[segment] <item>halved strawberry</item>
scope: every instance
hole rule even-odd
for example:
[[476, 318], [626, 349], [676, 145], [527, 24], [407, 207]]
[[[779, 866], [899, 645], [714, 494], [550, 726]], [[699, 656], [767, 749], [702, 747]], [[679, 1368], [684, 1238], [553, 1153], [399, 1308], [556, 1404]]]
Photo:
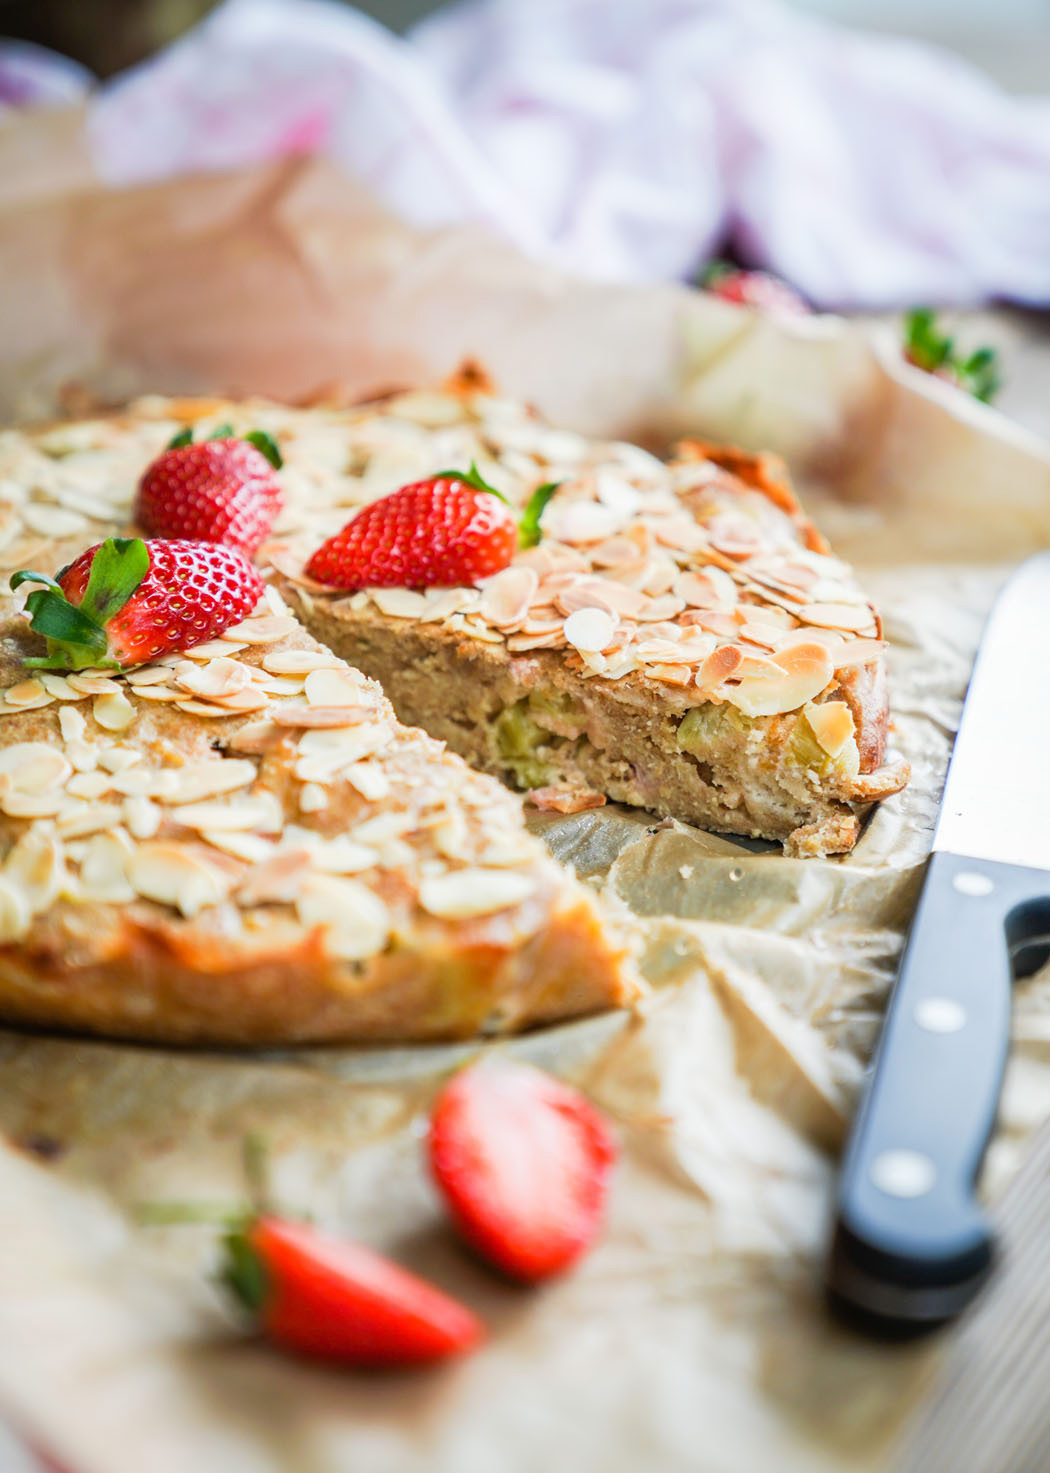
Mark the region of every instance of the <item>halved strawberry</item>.
[[370, 1368], [411, 1366], [436, 1360], [474, 1348], [485, 1337], [481, 1323], [466, 1307], [415, 1275], [361, 1245], [325, 1237], [309, 1225], [263, 1214], [227, 1237], [224, 1279], [241, 1302], [256, 1316], [268, 1340], [299, 1354]]
[[613, 1138], [602, 1116], [581, 1093], [535, 1068], [502, 1058], [486, 1060], [458, 1072], [441, 1091], [432, 1110], [428, 1146], [433, 1175], [465, 1240], [483, 1257], [510, 1276], [529, 1282], [564, 1271], [592, 1245], [602, 1224], [609, 1178], [616, 1154]]
[[98, 666], [125, 667], [146, 662], [173, 651], [185, 650], [213, 638], [252, 612], [264, 592], [263, 581], [242, 553], [233, 548], [205, 542], [111, 538], [86, 550], [55, 578], [25, 569], [11, 577], [12, 590], [29, 581], [46, 585], [30, 594], [25, 605], [33, 629], [47, 639], [48, 655], [24, 660], [27, 666], [75, 670]]
[[239, 439], [224, 427], [209, 439], [193, 444], [190, 430], [176, 437], [166, 451], [148, 466], [140, 482], [133, 515], [137, 525], [151, 537], [223, 543], [253, 553], [269, 534], [282, 506], [282, 491], [273, 473], [283, 463], [274, 439], [261, 430]]
[[485, 482], [473, 463], [468, 472], [443, 471], [425, 480], [407, 485], [368, 505], [314, 553], [305, 567], [307, 577], [340, 589], [388, 586], [415, 588], [472, 584], [508, 567], [518, 546], [529, 547], [539, 541], [539, 520], [558, 483], [546, 483], [534, 492], [519, 524], [502, 494]]

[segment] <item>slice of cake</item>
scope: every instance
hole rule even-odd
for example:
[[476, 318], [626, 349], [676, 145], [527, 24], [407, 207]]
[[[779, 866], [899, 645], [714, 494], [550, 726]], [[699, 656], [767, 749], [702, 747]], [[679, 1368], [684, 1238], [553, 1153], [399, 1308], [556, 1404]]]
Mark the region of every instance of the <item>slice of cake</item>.
[[[500, 399], [477, 374], [465, 374], [444, 392], [408, 392], [350, 409], [149, 398], [120, 415], [0, 438], [0, 483], [14, 488], [0, 558], [6, 567], [22, 566], [48, 537], [88, 539], [128, 525], [138, 478], [171, 437], [189, 424], [203, 437], [225, 424], [271, 433], [281, 447], [283, 511], [256, 559], [317, 639], [380, 682], [403, 722], [421, 726], [478, 767], [534, 794], [539, 804], [565, 809], [615, 799], [717, 830], [783, 841], [789, 854], [816, 855], [848, 851], [871, 804], [904, 786], [907, 765], [884, 766], [888, 714], [881, 623], [849, 569], [834, 557], [800, 508], [777, 460], [691, 442], [670, 464], [631, 444], [599, 442], [549, 427], [527, 407]], [[557, 485], [540, 521], [541, 539], [492, 576], [461, 586], [333, 589], [305, 576], [306, 563], [363, 507], [414, 481], [470, 465], [520, 513], [541, 483]]]
[[444, 1039], [508, 1030], [625, 1003], [635, 991], [624, 948], [587, 894], [523, 828], [520, 800], [420, 731], [403, 728], [378, 686], [322, 648], [289, 616], [272, 590], [272, 605], [204, 644], [128, 670], [34, 671], [22, 662], [41, 653], [42, 642], [21, 618], [7, 617], [0, 632], [0, 1013], [5, 1019], [139, 1039], [247, 1045], [334, 1040]]

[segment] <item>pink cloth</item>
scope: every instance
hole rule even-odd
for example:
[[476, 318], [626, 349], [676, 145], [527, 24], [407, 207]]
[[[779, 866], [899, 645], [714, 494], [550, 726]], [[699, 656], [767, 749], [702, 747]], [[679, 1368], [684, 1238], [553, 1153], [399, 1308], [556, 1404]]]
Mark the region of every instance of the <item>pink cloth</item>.
[[820, 305], [877, 308], [932, 302], [972, 303], [994, 296], [1050, 303], [1050, 100], [1011, 99], [961, 61], [909, 42], [857, 34], [800, 15], [771, 0], [469, 0], [440, 12], [403, 40], [349, 8], [321, 0], [230, 0], [168, 51], [102, 88], [92, 106], [94, 156], [104, 176], [118, 185], [200, 169], [224, 169], [284, 153], [322, 147], [406, 219], [422, 226], [477, 219], [524, 249], [585, 275], [633, 282], [684, 278], [730, 238], [749, 258], [782, 274]]

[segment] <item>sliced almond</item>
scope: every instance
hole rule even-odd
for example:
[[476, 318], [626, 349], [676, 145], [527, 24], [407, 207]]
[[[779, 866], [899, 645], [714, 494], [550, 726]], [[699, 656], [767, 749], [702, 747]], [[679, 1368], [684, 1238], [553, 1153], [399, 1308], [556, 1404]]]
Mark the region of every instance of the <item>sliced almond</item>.
[[253, 833], [245, 832], [202, 830], [199, 835], [205, 842], [224, 853], [253, 865], [262, 864], [275, 854], [275, 841]]
[[360, 882], [338, 876], [313, 875], [306, 880], [297, 901], [299, 918], [305, 927], [323, 927], [328, 948], [335, 957], [351, 960], [365, 959], [383, 950], [389, 938], [391, 922], [385, 903]]
[[390, 780], [378, 764], [365, 761], [359, 761], [346, 768], [342, 775], [349, 784], [365, 798], [374, 801], [380, 801], [388, 796], [391, 790]]
[[58, 896], [65, 879], [64, 851], [61, 842], [52, 834], [43, 832], [35, 826], [24, 833], [9, 852], [4, 863], [4, 875], [10, 884], [22, 892], [34, 913], [46, 910]]
[[9, 878], [0, 875], [0, 943], [7, 944], [19, 941], [27, 934], [32, 918], [32, 913], [27, 895]]
[[357, 679], [347, 669], [318, 669], [307, 674], [304, 689], [308, 705], [315, 707], [351, 707], [356, 710], [371, 709], [362, 699], [364, 693], [361, 681]]
[[376, 712], [374, 707], [365, 705], [313, 706], [288, 703], [274, 708], [271, 713], [271, 718], [278, 726], [288, 728], [316, 728], [320, 729], [350, 727], [357, 725]]
[[523, 619], [536, 593], [539, 582], [538, 575], [532, 568], [525, 566], [510, 566], [485, 580], [481, 587], [480, 617], [488, 623], [500, 629], [514, 626]]
[[371, 600], [384, 615], [395, 618], [418, 619], [426, 610], [426, 600], [424, 595], [409, 589], [397, 588], [376, 588], [367, 590]]
[[23, 792], [14, 787], [11, 775], [6, 773], [0, 780], [0, 810], [9, 817], [30, 819], [55, 816], [61, 809], [66, 800], [61, 788], [43, 792]]
[[61, 750], [44, 742], [23, 742], [0, 750], [0, 774], [9, 778], [11, 788], [24, 793], [41, 793], [60, 788], [72, 774], [72, 766]]
[[39, 679], [30, 678], [4, 690], [4, 700], [8, 706], [21, 709], [32, 709], [52, 702], [54, 698], [46, 689]]
[[286, 637], [298, 628], [296, 620], [290, 616], [263, 615], [250, 618], [227, 629], [220, 638], [227, 643], [237, 641], [253, 645], [271, 643]]
[[56, 826], [59, 833], [64, 839], [73, 839], [111, 829], [121, 822], [123, 814], [122, 804], [97, 802], [78, 802], [60, 814]]
[[81, 712], [65, 706], [58, 713], [61, 735], [66, 742], [83, 739], [86, 731], [86, 720]]
[[230, 696], [248, 689], [252, 683], [249, 669], [241, 662], [228, 657], [212, 658], [201, 664], [186, 661], [176, 668], [174, 675], [175, 683], [192, 694], [207, 699]]
[[700, 689], [711, 692], [715, 691], [727, 680], [735, 675], [742, 663], [743, 655], [736, 645], [721, 645], [705, 658], [696, 677], [696, 683]]
[[832, 659], [836, 670], [867, 664], [880, 658], [885, 647], [882, 641], [874, 639], [854, 639], [832, 649]]
[[858, 605], [838, 603], [811, 603], [802, 606], [798, 611], [798, 616], [803, 623], [868, 635], [876, 634], [876, 625], [870, 609], [865, 605]]
[[564, 637], [568, 644], [581, 651], [601, 652], [611, 644], [616, 630], [617, 620], [613, 615], [604, 610], [596, 608], [583, 608], [569, 615], [564, 624]]
[[92, 713], [97, 723], [108, 731], [123, 731], [134, 721], [136, 714], [135, 707], [119, 688], [114, 692], [95, 696], [92, 706]]
[[303, 783], [299, 793], [299, 807], [302, 812], [309, 813], [321, 811], [328, 806], [329, 795], [324, 785], [314, 782]]
[[90, 840], [80, 861], [79, 874], [81, 893], [84, 899], [106, 903], [123, 904], [134, 899], [135, 891], [127, 880], [126, 866], [135, 848], [121, 831], [111, 833], [98, 833]]
[[142, 795], [133, 794], [125, 797], [122, 805], [123, 819], [130, 833], [137, 839], [142, 840], [151, 839], [157, 833], [163, 818], [163, 812], [159, 806]]
[[229, 880], [217, 870], [181, 846], [169, 842], [157, 841], [140, 845], [127, 863], [127, 876], [135, 891], [143, 897], [175, 908], [188, 918], [197, 915], [202, 909], [220, 904], [227, 896], [230, 886]]
[[831, 757], [837, 757], [855, 736], [855, 726], [853, 717], [847, 703], [839, 701], [830, 701], [817, 704], [809, 703], [804, 708], [804, 714], [821, 748]]
[[86, 693], [78, 691], [71, 685], [66, 677], [47, 671], [42, 671], [37, 678], [43, 686], [47, 693], [59, 700], [76, 702], [86, 698]]
[[776, 654], [768, 661], [749, 661], [739, 685], [725, 687], [724, 697], [745, 714], [752, 717], [774, 715], [794, 710], [812, 700], [826, 688], [833, 676], [831, 656], [825, 645], [814, 643], [797, 645]]
[[311, 855], [306, 849], [291, 849], [275, 854], [254, 868], [238, 888], [236, 898], [241, 905], [250, 906], [266, 903], [292, 903], [297, 900], [304, 881], [311, 872]]
[[186, 659], [193, 661], [207, 661], [217, 657], [228, 657], [248, 647], [247, 643], [229, 638], [225, 635], [220, 638], [207, 641], [199, 645], [192, 646], [184, 652]]
[[454, 920], [467, 919], [496, 912], [521, 903], [535, 891], [535, 881], [527, 875], [501, 870], [466, 868], [423, 879], [420, 888], [420, 905], [429, 913], [439, 918]]
[[274, 675], [306, 675], [314, 671], [325, 669], [343, 669], [343, 663], [335, 656], [323, 650], [287, 650], [268, 653], [262, 657], [261, 664], [263, 669]]
[[121, 686], [119, 682], [103, 672], [93, 671], [71, 673], [67, 678], [68, 684], [75, 690], [86, 695], [94, 695], [115, 694], [121, 692]]
[[102, 749], [99, 753], [99, 765], [111, 774], [118, 774], [124, 772], [137, 765], [142, 761], [142, 753], [124, 747], [115, 746]]
[[280, 832], [283, 822], [283, 815], [275, 796], [267, 791], [254, 796], [235, 797], [225, 802], [214, 800], [186, 804], [175, 809], [174, 815], [179, 823], [198, 830], [229, 831], [246, 831], [262, 833]]
[[89, 800], [94, 800], [99, 798], [111, 789], [111, 779], [109, 774], [95, 771], [87, 773], [75, 773], [66, 781], [65, 788], [67, 793], [77, 797]]

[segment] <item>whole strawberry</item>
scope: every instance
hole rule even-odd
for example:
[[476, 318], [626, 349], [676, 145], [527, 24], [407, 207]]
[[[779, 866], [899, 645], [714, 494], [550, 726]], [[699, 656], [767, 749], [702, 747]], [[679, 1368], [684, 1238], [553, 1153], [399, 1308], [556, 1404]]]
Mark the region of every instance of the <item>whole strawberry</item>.
[[243, 439], [225, 435], [194, 443], [181, 436], [146, 469], [140, 482], [133, 519], [149, 536], [221, 543], [253, 553], [268, 536], [282, 507], [282, 493], [273, 472], [282, 462], [271, 437], [259, 432]]
[[30, 594], [26, 606], [32, 628], [47, 639], [48, 656], [24, 660], [28, 666], [74, 670], [98, 666], [125, 667], [149, 661], [171, 652], [185, 650], [213, 638], [251, 613], [264, 591], [262, 580], [243, 554], [236, 549], [205, 542], [111, 538], [86, 550], [55, 579], [34, 571], [20, 571], [11, 578], [12, 590], [27, 581], [46, 585]]
[[[362, 508], [342, 530], [323, 544], [311, 557], [304, 571], [313, 580], [341, 589], [388, 586], [415, 588], [472, 584], [509, 566], [519, 542], [519, 524], [502, 494], [486, 484], [472, 464], [469, 472], [445, 471], [406, 486]], [[537, 528], [542, 505], [529, 505], [522, 532], [531, 515]], [[543, 506], [556, 487], [548, 485], [534, 494], [533, 503], [543, 494]]]
[[465, 1306], [395, 1263], [358, 1244], [325, 1237], [310, 1225], [263, 1213], [226, 1238], [225, 1282], [254, 1317], [270, 1342], [293, 1353], [365, 1368], [397, 1368], [423, 1364], [472, 1349], [484, 1338], [482, 1323]]

